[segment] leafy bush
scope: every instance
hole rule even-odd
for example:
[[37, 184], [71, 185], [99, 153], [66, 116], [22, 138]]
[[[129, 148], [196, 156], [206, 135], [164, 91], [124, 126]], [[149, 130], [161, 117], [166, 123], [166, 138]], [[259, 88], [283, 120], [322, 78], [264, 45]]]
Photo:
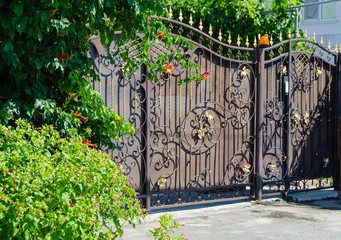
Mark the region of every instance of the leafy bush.
[[89, 146], [89, 142], [75, 133], [71, 133], [66, 136], [62, 136], [50, 125], [45, 125], [38, 129], [22, 120], [16, 120], [17, 128], [0, 125], [0, 239], [104, 239], [112, 239], [123, 234], [122, 226], [127, 222], [133, 225], [132, 221], [138, 219], [142, 212], [134, 190], [129, 186], [122, 169], [110, 160], [109, 156]]
[[160, 216], [159, 221], [160, 227], [148, 231], [151, 233], [155, 240], [176, 240], [174, 239], [182, 240], [186, 240], [182, 234], [176, 238], [170, 235], [175, 233], [175, 230], [179, 230], [180, 225], [175, 219], [174, 221], [172, 217], [173, 216], [164, 214]]

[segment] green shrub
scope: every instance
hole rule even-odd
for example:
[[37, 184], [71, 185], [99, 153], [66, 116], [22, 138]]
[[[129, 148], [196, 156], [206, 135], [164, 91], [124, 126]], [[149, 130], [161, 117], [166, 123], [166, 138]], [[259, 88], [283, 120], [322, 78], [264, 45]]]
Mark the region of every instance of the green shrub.
[[164, 214], [160, 216], [159, 221], [160, 227], [148, 231], [151, 233], [155, 240], [174, 240], [176, 239], [181, 240], [185, 240], [183, 234], [175, 238], [176, 237], [170, 236], [175, 234], [175, 230], [179, 230], [180, 225], [175, 219], [174, 221], [172, 217], [173, 216]]
[[71, 133], [67, 136], [62, 136], [50, 125], [45, 125], [37, 130], [30, 124], [18, 119], [16, 128], [0, 125], [0, 239], [104, 239], [112, 239], [123, 234], [122, 227], [126, 222], [132, 224], [133, 220], [138, 219], [142, 212], [134, 190], [129, 186], [122, 169], [110, 160], [109, 156], [89, 146], [80, 135]]

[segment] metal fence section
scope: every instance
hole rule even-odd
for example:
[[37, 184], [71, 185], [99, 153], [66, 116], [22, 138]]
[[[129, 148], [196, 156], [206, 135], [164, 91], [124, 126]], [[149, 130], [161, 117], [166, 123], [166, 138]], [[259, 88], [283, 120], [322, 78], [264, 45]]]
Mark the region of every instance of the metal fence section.
[[[136, 190], [148, 209], [172, 204], [195, 203], [212, 200], [255, 197], [260, 199], [263, 194], [321, 188], [333, 186], [328, 179], [337, 175], [337, 119], [336, 110], [337, 78], [340, 74], [337, 54], [317, 43], [306, 39], [289, 39], [263, 49], [257, 47], [256, 38], [253, 44], [255, 48], [251, 48], [248, 37], [243, 48], [238, 36], [236, 46], [231, 45], [230, 37], [227, 44], [211, 37], [212, 33], [207, 34], [189, 25], [174, 20], [159, 18], [169, 22], [170, 30], [191, 42], [195, 48], [189, 50], [175, 45], [173, 50], [181, 50], [185, 59], [190, 59], [200, 65], [202, 70], [210, 73], [206, 80], [178, 86], [178, 81], [189, 76], [190, 71], [182, 68], [175, 60], [171, 63], [174, 67], [172, 75], [164, 73], [158, 73], [159, 83], [148, 81], [146, 74], [147, 69], [143, 66], [134, 74], [128, 78], [124, 72], [124, 63], [117, 57], [112, 65], [108, 59], [107, 52], [98, 42], [98, 38], [93, 38], [96, 47], [88, 53], [94, 61], [94, 69], [101, 75], [101, 81], [93, 84], [94, 89], [101, 93], [103, 101], [127, 121], [133, 123], [138, 133], [131, 138], [122, 135], [122, 142], [118, 142], [116, 150], [112, 152], [113, 160], [121, 164], [126, 171], [128, 179]], [[168, 51], [162, 43], [152, 47], [150, 53], [152, 62], [160, 54]], [[126, 44], [130, 49], [130, 57], [134, 57], [136, 45], [140, 43], [131, 41]], [[113, 42], [108, 52], [112, 53], [117, 50]], [[311, 51], [299, 51], [303, 47]]]

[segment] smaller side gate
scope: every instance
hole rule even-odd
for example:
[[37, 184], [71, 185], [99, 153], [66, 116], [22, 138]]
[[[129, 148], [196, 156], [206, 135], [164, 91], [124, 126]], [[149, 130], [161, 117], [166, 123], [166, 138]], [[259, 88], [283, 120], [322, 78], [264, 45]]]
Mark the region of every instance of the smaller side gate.
[[[337, 84], [340, 71], [339, 55], [325, 48], [313, 41], [305, 39], [291, 39], [261, 50], [259, 58], [262, 70], [259, 75], [258, 89], [259, 93], [258, 104], [260, 114], [258, 119], [258, 158], [259, 164], [257, 170], [260, 176], [257, 198], [261, 198], [261, 193], [281, 191], [287, 195], [289, 191], [297, 191], [324, 188], [334, 186], [332, 176], [336, 181], [339, 168], [337, 141]], [[302, 47], [308, 51], [299, 51]]]
[[[107, 52], [100, 43], [99, 38], [92, 38], [95, 46], [88, 54], [94, 61], [94, 69], [100, 75], [101, 81], [93, 83], [93, 88], [101, 93], [103, 101], [125, 119], [133, 124], [138, 133], [131, 138], [123, 136], [115, 151], [111, 153], [114, 161], [122, 165], [126, 171], [128, 179], [137, 192], [147, 209], [177, 204], [196, 204], [207, 201], [221, 201], [238, 198], [252, 198], [261, 199], [263, 195], [283, 193], [340, 186], [338, 151], [337, 132], [338, 94], [338, 78], [340, 78], [340, 55], [333, 52], [312, 41], [305, 39], [290, 39], [266, 48], [257, 48], [256, 37], [254, 44], [255, 48], [250, 48], [248, 38], [243, 48], [239, 36], [236, 42], [238, 46], [233, 46], [231, 39], [225, 43], [212, 37], [212, 31], [208, 35], [190, 25], [174, 20], [160, 17], [161, 20], [168, 22], [173, 33], [185, 38], [194, 45], [194, 49], [186, 49], [175, 45], [172, 50], [180, 50], [183, 54], [184, 59], [190, 59], [200, 65], [203, 72], [211, 73], [203, 82], [177, 86], [177, 81], [189, 76], [190, 72], [180, 66], [175, 60], [170, 63], [174, 67], [172, 75], [158, 73], [159, 83], [150, 82], [146, 76], [147, 69], [142, 65], [137, 72], [128, 78], [124, 73], [122, 60], [116, 57], [112, 65], [108, 59]], [[150, 61], [154, 61], [159, 55], [168, 51], [162, 42], [150, 49]], [[135, 57], [137, 41], [129, 41], [126, 45], [130, 50], [130, 58]], [[116, 52], [117, 47], [113, 42], [108, 52]], [[298, 51], [303, 48], [311, 50], [307, 51]], [[333, 176], [334, 182], [330, 181]]]

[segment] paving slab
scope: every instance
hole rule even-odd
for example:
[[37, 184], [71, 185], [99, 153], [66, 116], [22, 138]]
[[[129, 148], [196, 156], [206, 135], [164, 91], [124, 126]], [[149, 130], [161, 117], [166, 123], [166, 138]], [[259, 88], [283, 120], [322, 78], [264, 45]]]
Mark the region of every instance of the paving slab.
[[180, 229], [186, 239], [202, 240], [236, 240], [240, 239], [251, 240], [264, 240], [268, 239], [285, 240], [341, 240], [341, 199], [331, 199], [296, 203], [290, 202], [289, 203], [279, 199], [269, 199], [265, 201], [258, 202], [252, 201], [239, 201], [232, 203], [229, 202], [211, 205], [194, 206], [182, 208], [167, 209], [160, 211], [152, 211], [148, 218], [141, 224], [137, 225], [135, 229], [129, 226], [125, 227], [125, 233], [122, 239], [129, 240], [136, 240], [153, 239], [148, 230], [158, 226], [157, 220], [160, 215], [165, 214], [170, 214], [183, 225]]

